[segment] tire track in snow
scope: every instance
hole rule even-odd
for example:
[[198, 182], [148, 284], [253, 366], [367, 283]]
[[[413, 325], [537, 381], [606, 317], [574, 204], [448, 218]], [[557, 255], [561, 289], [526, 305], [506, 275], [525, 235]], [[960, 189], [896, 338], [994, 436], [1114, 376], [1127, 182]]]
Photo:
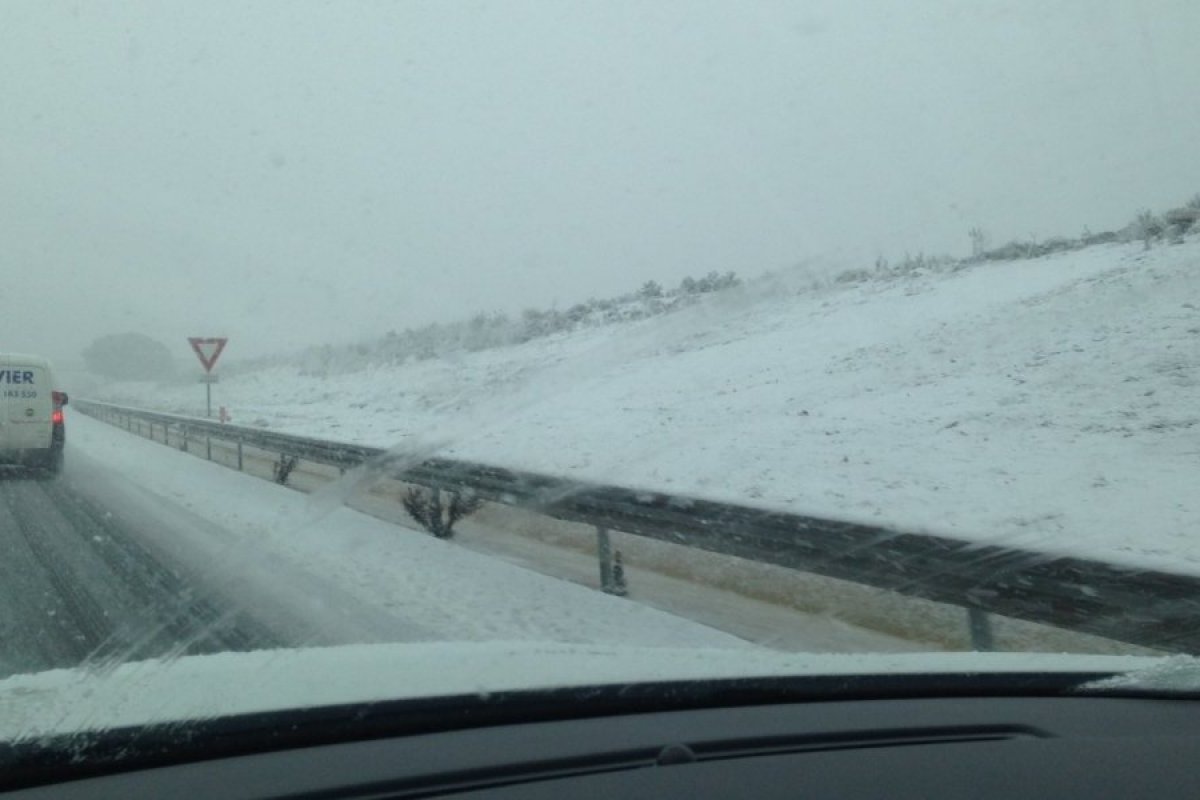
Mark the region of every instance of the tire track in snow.
[[112, 513], [76, 491], [69, 476], [54, 482], [32, 481], [13, 471], [0, 478], [0, 611], [0, 672], [11, 673], [75, 666], [82, 663], [276, 647], [283, 643], [269, 628], [256, 622], [245, 610], [231, 607], [149, 553]]

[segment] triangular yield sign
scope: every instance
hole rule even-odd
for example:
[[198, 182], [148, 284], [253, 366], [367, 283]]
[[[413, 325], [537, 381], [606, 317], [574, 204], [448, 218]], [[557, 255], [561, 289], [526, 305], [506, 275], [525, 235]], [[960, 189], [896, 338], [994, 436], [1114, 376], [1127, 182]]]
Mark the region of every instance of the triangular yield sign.
[[211, 337], [207, 338], [197, 337], [189, 337], [188, 341], [198, 357], [207, 374], [211, 372], [223, 350], [228, 338]]

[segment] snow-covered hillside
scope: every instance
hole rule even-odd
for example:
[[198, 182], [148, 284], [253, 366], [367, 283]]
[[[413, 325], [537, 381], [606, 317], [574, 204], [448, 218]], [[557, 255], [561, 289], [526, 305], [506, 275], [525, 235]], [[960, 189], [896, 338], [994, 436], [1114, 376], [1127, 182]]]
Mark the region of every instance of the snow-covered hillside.
[[[238, 423], [376, 445], [443, 444], [449, 455], [575, 476], [921, 529], [1002, 544], [1023, 544], [1200, 572], [1200, 239], [1173, 246], [1107, 245], [1036, 259], [822, 286], [783, 278], [720, 294], [674, 315], [461, 356], [318, 378], [281, 368], [227, 379], [214, 394]], [[109, 386], [104, 399], [192, 414], [203, 409], [202, 386]]]

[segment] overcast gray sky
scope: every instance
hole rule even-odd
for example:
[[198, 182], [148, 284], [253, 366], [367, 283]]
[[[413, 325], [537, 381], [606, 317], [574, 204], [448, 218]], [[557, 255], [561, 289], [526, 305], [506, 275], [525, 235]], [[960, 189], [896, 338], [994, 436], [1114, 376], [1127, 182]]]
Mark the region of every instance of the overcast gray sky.
[[71, 361], [97, 335], [134, 329], [162, 339], [187, 358], [186, 335], [229, 335], [231, 356], [258, 354], [315, 342], [343, 341], [484, 310], [560, 305], [717, 269], [751, 275], [814, 258], [840, 262], [916, 251], [966, 253], [968, 228], [979, 224], [997, 241], [1119, 227], [1142, 207], [1162, 209], [1200, 192], [1200, 3], [1195, 0], [897, 0], [541, 2], [32, 2], [5, 2], [0, 44], [0, 350], [35, 351]]

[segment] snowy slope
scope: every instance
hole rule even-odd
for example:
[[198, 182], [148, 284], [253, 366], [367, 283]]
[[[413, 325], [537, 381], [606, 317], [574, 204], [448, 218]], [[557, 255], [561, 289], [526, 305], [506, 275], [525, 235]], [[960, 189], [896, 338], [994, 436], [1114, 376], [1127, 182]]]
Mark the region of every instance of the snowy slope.
[[[440, 442], [450, 455], [590, 478], [963, 536], [1200, 572], [1200, 408], [1200, 240], [1185, 243], [1144, 252], [1139, 244], [1105, 246], [1026, 261], [820, 287], [785, 279], [754, 285], [668, 317], [444, 360], [316, 378], [283, 368], [227, 379], [216, 391], [238, 423], [379, 445]], [[200, 409], [201, 387], [110, 386], [107, 399], [189, 413]]]

